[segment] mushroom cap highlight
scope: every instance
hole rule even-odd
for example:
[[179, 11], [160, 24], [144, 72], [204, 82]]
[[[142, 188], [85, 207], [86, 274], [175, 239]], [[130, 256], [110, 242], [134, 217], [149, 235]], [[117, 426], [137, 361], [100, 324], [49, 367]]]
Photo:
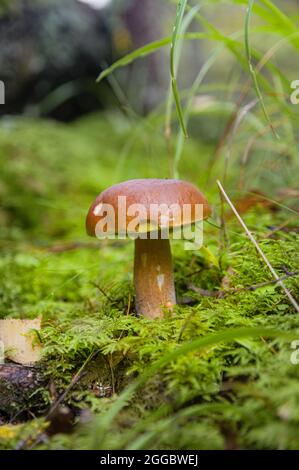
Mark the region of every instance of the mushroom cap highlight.
[[[97, 236], [96, 228], [99, 221], [105, 216], [110, 217], [104, 210], [102, 215], [101, 210], [104, 205], [110, 205], [114, 210], [114, 220], [115, 234], [128, 233], [128, 226], [136, 216], [137, 205], [141, 205], [143, 209], [142, 229], [140, 231], [148, 232], [162, 228], [168, 223], [169, 228], [174, 228], [193, 223], [207, 218], [210, 214], [210, 208], [206, 199], [202, 193], [192, 184], [185, 181], [174, 179], [133, 179], [112, 186], [100, 193], [91, 206], [88, 212], [86, 220], [86, 230], [88, 235], [93, 236]], [[125, 197], [126, 205], [126, 209], [133, 208], [133, 210], [125, 212], [125, 217], [119, 217], [119, 197]], [[156, 224], [152, 226], [153, 214], [153, 207], [157, 207], [157, 215]], [[163, 212], [159, 211], [159, 207], [168, 208], [167, 216], [163, 216]], [[202, 205], [202, 212], [198, 213], [196, 209], [198, 205]], [[189, 207], [188, 211], [183, 211], [187, 204]], [[184, 214], [182, 222], [182, 214]]]

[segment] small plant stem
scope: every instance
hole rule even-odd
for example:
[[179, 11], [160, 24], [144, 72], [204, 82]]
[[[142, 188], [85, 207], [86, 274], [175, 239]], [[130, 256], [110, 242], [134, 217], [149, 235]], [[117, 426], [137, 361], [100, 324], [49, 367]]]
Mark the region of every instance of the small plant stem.
[[238, 293], [244, 291], [254, 291], [267, 286], [275, 284], [288, 278], [298, 276], [299, 274], [299, 270], [293, 272], [285, 274], [277, 279], [273, 279], [269, 281], [262, 282], [254, 285], [237, 288], [232, 288], [223, 290], [213, 291], [209, 291], [196, 286], [191, 283], [187, 285], [188, 289], [201, 295], [207, 297], [214, 297], [223, 298], [227, 294], [233, 294]]

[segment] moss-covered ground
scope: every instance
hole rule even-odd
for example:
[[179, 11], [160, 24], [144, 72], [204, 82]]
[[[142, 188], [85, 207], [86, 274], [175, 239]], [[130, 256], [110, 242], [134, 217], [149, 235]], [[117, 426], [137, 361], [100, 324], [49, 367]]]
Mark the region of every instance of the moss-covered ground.
[[[221, 227], [221, 206], [216, 180], [219, 175], [218, 162], [211, 168], [215, 147], [212, 142], [202, 143], [194, 137], [186, 142], [179, 177], [192, 181], [204, 191], [213, 208], [213, 215], [205, 224], [203, 250], [185, 252], [182, 242], [176, 241], [172, 245], [178, 302], [174, 315], [153, 322], [136, 316], [132, 283], [133, 245], [131, 241], [101, 241], [90, 239], [85, 235], [85, 216], [91, 202], [100, 191], [118, 181], [139, 177], [168, 177], [167, 148], [160, 127], [149, 119], [133, 123], [117, 114], [94, 115], [68, 125], [60, 124], [45, 120], [2, 119], [0, 131], [0, 237], [0, 318], [34, 318], [41, 314], [43, 323], [40, 338], [44, 349], [40, 367], [50, 383], [29, 399], [22, 410], [12, 399], [11, 408], [1, 411], [0, 444], [2, 448], [28, 447], [54, 449], [147, 449], [151, 448], [184, 449], [299, 449], [299, 366], [292, 363], [291, 336], [286, 340], [284, 332], [299, 338], [298, 316], [280, 286], [273, 284], [251, 290], [245, 288], [271, 280], [271, 274], [240, 226], [224, 205], [225, 231]], [[226, 189], [279, 276], [298, 270], [298, 227], [294, 191], [281, 198], [282, 190], [286, 184], [281, 168], [287, 171], [286, 159], [267, 160], [265, 153], [261, 164], [246, 168], [246, 186], [238, 186], [240, 167], [235, 160], [227, 178]], [[47, 411], [66, 389], [62, 404], [72, 412], [71, 434], [58, 432], [47, 435]], [[298, 277], [290, 276], [284, 282], [295, 298], [299, 298]], [[242, 197], [257, 188], [264, 193], [245, 209]], [[146, 377], [132, 393], [122, 394], [145, 373]], [[211, 342], [192, 348], [193, 342], [212, 337]], [[265, 327], [277, 330], [274, 336], [262, 334]], [[196, 287], [208, 291], [206, 296], [196, 292]], [[171, 357], [181, 348], [187, 352]], [[222, 331], [222, 340], [214, 337]], [[211, 295], [224, 291], [220, 296]]]

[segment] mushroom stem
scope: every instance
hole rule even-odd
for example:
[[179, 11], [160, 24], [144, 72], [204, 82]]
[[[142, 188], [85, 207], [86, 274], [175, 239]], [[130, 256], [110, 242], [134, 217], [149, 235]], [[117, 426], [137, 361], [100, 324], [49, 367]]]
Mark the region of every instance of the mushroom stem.
[[163, 317], [163, 309], [167, 308], [171, 310], [176, 301], [173, 274], [170, 244], [168, 239], [144, 239], [136, 238], [135, 243], [134, 276], [136, 299], [136, 308], [138, 313], [143, 315], [148, 318], [153, 319], [159, 317]]

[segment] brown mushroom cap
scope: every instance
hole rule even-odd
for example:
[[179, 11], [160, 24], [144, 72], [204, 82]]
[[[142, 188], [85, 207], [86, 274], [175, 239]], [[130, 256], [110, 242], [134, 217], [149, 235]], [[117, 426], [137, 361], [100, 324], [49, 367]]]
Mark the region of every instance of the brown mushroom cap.
[[[127, 232], [128, 225], [135, 216], [134, 214], [127, 214], [122, 226], [118, 226], [118, 211], [119, 207], [118, 200], [118, 196], [126, 196], [126, 207], [136, 204], [140, 204], [145, 207], [146, 214], [146, 218], [143, 222], [151, 224], [151, 215], [150, 208], [152, 204], [161, 205], [163, 204], [168, 206], [177, 205], [183, 210], [184, 205], [190, 205], [190, 210], [189, 217], [185, 218], [183, 224], [190, 224], [206, 218], [210, 215], [210, 209], [206, 199], [203, 195], [195, 186], [188, 182], [174, 179], [134, 179], [112, 186], [99, 194], [90, 208], [86, 220], [86, 229], [89, 236], [96, 236], [96, 225], [104, 215], [97, 215], [102, 204], [109, 204], [114, 208], [115, 214], [115, 228], [116, 234]], [[181, 221], [177, 218], [175, 212], [172, 214], [170, 209], [169, 227], [174, 228], [182, 225]], [[202, 217], [198, 218], [196, 214], [196, 205], [203, 205], [203, 210]], [[160, 228], [160, 218], [158, 224]], [[152, 230], [150, 228], [146, 231]]]

